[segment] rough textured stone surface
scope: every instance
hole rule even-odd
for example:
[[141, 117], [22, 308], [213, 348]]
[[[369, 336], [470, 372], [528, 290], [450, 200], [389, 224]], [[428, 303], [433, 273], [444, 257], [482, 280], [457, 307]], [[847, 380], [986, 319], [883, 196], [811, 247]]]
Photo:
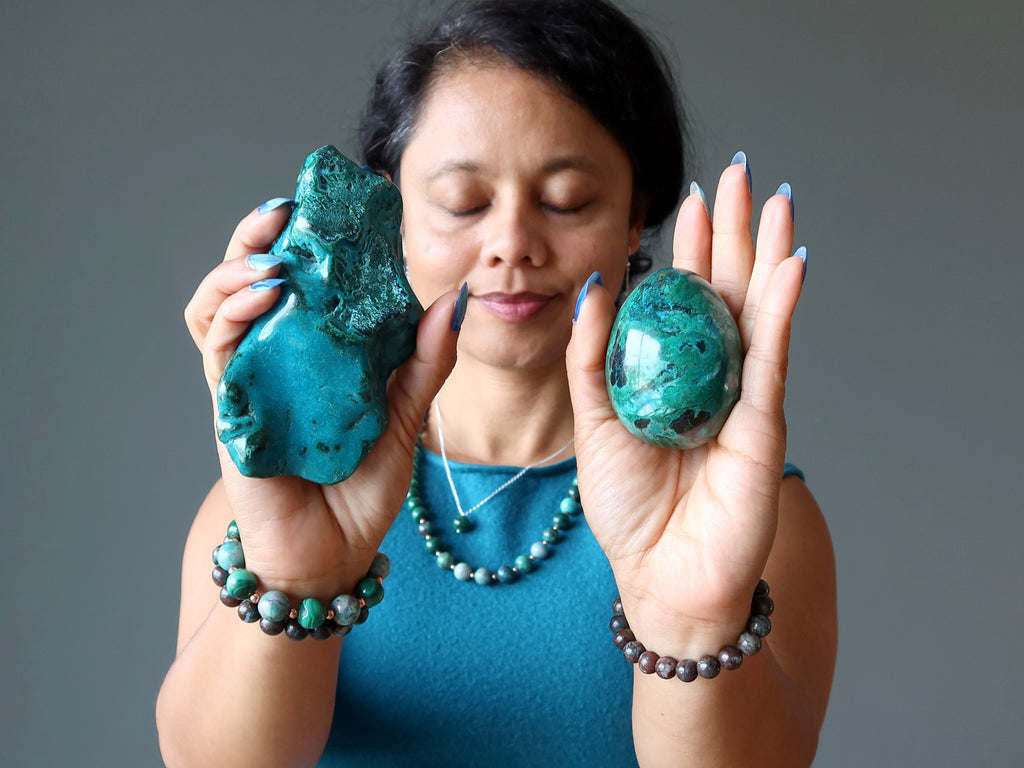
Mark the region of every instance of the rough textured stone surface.
[[421, 308], [406, 280], [400, 242], [401, 197], [389, 181], [361, 169], [328, 145], [308, 156], [298, 177], [295, 207], [289, 222], [270, 252], [284, 257], [279, 276], [286, 279], [276, 304], [255, 322], [227, 366], [218, 389], [218, 435], [243, 475], [255, 477], [297, 475], [319, 483], [338, 483], [353, 472], [381, 434], [387, 422], [385, 384], [392, 371], [413, 352]]
[[739, 394], [742, 348], [738, 327], [724, 302], [707, 282], [694, 273], [669, 268], [657, 271], [636, 287], [622, 306], [614, 323], [606, 360], [606, 378], [612, 405], [623, 424], [638, 438], [659, 446], [685, 449], [699, 446], [718, 434]]

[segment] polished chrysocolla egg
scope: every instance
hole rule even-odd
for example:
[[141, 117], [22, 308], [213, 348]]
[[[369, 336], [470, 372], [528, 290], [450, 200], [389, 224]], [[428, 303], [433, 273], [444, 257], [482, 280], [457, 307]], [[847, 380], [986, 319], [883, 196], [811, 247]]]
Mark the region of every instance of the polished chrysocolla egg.
[[739, 395], [743, 352], [738, 327], [726, 304], [709, 283], [695, 273], [669, 268], [656, 271], [634, 289], [619, 311], [613, 327], [606, 359], [606, 378], [611, 402], [620, 420], [636, 437], [658, 446], [685, 449], [702, 445], [719, 433]]

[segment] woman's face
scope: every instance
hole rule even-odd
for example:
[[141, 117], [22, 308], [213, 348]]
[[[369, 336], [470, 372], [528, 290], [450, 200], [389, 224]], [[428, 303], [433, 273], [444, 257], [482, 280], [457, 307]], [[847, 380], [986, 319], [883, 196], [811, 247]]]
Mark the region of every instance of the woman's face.
[[533, 367], [553, 364], [564, 358], [576, 299], [586, 278], [597, 269], [612, 292], [622, 283], [627, 256], [639, 247], [642, 223], [631, 220], [632, 172], [626, 152], [589, 112], [544, 80], [506, 65], [466, 65], [440, 76], [431, 89], [401, 160], [400, 179], [404, 208], [404, 246], [411, 285], [424, 306], [467, 281], [470, 299], [459, 343], [460, 353], [500, 367]]

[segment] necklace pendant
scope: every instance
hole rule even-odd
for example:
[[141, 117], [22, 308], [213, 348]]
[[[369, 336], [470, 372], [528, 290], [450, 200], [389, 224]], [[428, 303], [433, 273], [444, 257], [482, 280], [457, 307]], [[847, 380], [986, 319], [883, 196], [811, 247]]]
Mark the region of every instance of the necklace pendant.
[[455, 518], [452, 522], [454, 530], [458, 533], [466, 533], [472, 530], [473, 526], [473, 522], [467, 516], [460, 516]]

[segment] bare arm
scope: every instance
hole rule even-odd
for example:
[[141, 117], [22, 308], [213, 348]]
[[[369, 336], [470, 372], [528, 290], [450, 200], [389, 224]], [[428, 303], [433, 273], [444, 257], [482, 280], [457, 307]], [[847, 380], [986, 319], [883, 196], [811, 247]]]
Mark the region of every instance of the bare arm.
[[[635, 672], [633, 720], [635, 745], [640, 763], [643, 767], [697, 765], [705, 767], [746, 765], [755, 754], [759, 765], [789, 768], [812, 764], [831, 688], [837, 641], [835, 566], [830, 537], [817, 503], [801, 480], [789, 477], [782, 485], [778, 533], [765, 573], [775, 604], [772, 631], [758, 654], [745, 658], [739, 670], [724, 672], [714, 679], [684, 683]], [[697, 658], [735, 640], [743, 626], [709, 646], [691, 647], [673, 646], [671, 638], [645, 641], [647, 648], [678, 658]], [[644, 642], [644, 627], [633, 624], [638, 638]]]
[[[210, 578], [212, 549], [220, 542], [233, 515], [222, 483], [218, 482], [202, 505], [190, 532], [183, 557], [182, 590], [177, 656], [161, 688], [157, 709], [161, 748], [167, 766], [221, 766], [235, 762], [243, 751], [246, 765], [276, 767], [314, 765], [328, 740], [342, 640], [292, 642], [285, 635], [267, 636], [256, 627], [240, 621], [234, 610], [220, 603], [219, 590]], [[340, 585], [311, 583], [291, 585], [295, 594], [325, 596]]]
[[829, 693], [835, 650], [835, 583], [831, 542], [817, 503], [800, 480], [781, 480], [786, 452], [785, 390], [791, 322], [802, 288], [804, 260], [793, 253], [793, 211], [783, 187], [764, 204], [755, 242], [751, 228], [751, 196], [744, 158], [739, 155], [720, 177], [712, 219], [698, 195], [691, 194], [680, 208], [674, 242], [674, 266], [700, 274], [718, 290], [736, 320], [745, 353], [740, 397], [717, 437], [689, 450], [664, 449], [635, 439], [618, 420], [609, 400], [604, 375], [604, 358], [615, 310], [611, 296], [600, 286], [592, 287], [583, 303], [569, 348], [568, 369], [575, 416], [580, 491], [587, 519], [612, 566], [627, 619], [639, 642], [658, 655], [698, 659], [735, 642], [748, 621], [752, 593], [762, 575], [770, 584], [777, 609], [765, 650], [744, 660], [740, 669], [688, 683], [635, 673], [633, 717], [635, 747], [642, 766], [803, 765], [811, 762]]
[[[411, 474], [413, 447], [428, 404], [454, 365], [457, 334], [450, 326], [457, 298], [454, 292], [442, 296], [421, 316], [414, 355], [396, 370], [388, 384], [388, 426], [358, 469], [342, 483], [326, 487], [294, 477], [255, 479], [241, 476], [222, 445], [218, 444], [222, 475], [195, 518], [185, 549], [177, 656], [162, 685], [156, 712], [161, 749], [168, 767], [238, 765], [241, 753], [247, 766], [303, 766], [317, 763], [329, 735], [342, 640], [295, 642], [282, 635], [268, 636], [219, 602], [219, 590], [211, 578], [213, 548], [223, 540], [229, 521], [236, 520], [245, 551], [246, 568], [258, 576], [260, 591], [281, 590], [296, 604], [298, 599], [314, 597], [327, 604], [337, 595], [351, 592], [368, 569], [380, 544], [401, 507]], [[253, 320], [270, 307], [279, 290], [251, 291], [250, 284], [275, 275], [276, 269], [252, 269], [246, 254], [265, 252], [287, 219], [287, 208], [266, 213], [253, 212], [238, 225], [223, 262], [204, 279], [185, 312], [187, 324], [200, 351], [212, 397], [229, 358]]]

